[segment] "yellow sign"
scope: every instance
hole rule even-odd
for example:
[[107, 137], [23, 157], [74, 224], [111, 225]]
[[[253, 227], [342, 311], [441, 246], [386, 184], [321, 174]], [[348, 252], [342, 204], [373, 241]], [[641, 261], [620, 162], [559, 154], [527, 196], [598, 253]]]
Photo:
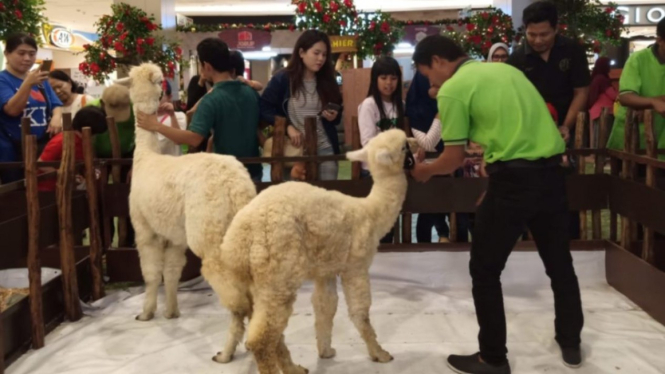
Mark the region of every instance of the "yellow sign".
[[357, 43], [356, 36], [330, 36], [331, 45], [332, 53], [353, 52], [357, 52]]

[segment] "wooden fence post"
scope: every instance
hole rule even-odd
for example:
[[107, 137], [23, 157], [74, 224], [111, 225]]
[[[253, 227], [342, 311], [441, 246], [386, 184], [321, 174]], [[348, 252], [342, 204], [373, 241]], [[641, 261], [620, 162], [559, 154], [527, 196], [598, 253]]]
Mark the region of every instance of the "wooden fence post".
[[[603, 108], [601, 114], [598, 132], [598, 142], [597, 146], [598, 152], [595, 156], [595, 167], [594, 174], [604, 174], [604, 167], [606, 159], [603, 152], [606, 150], [607, 135], [608, 123], [607, 125], [608, 117], [607, 108]], [[598, 240], [602, 239], [602, 229], [601, 210], [594, 210], [592, 213], [592, 223], [593, 239]]]
[[[316, 117], [312, 116], [305, 117], [305, 141], [304, 154], [308, 156], [317, 156], [318, 145], [317, 122]], [[311, 160], [306, 162], [306, 180], [311, 181], [318, 180], [319, 163], [315, 160]]]
[[[351, 144], [352, 150], [358, 150], [362, 148], [362, 147], [358, 122], [358, 117], [353, 115], [352, 119], [352, 123], [351, 130], [352, 130], [351, 137]], [[351, 171], [351, 180], [359, 180], [361, 175], [362, 163], [360, 162], [352, 162]]]
[[[647, 156], [654, 159], [658, 159], [657, 150], [657, 144], [655, 130], [653, 124], [653, 116], [651, 110], [646, 110], [644, 114], [645, 137], [646, 141], [646, 150]], [[655, 239], [654, 230], [645, 226], [644, 229], [644, 237], [642, 253], [642, 259], [651, 264], [653, 264], [655, 259], [654, 244]], [[656, 167], [647, 164], [646, 173], [646, 185], [651, 188], [656, 188]]]
[[[405, 212], [401, 214], [402, 220], [402, 243], [412, 243], [412, 224], [413, 216], [411, 212]], [[413, 137], [413, 135], [408, 118], [406, 117], [402, 117], [402, 130], [406, 133], [407, 137]]]
[[[640, 135], [636, 134], [638, 127], [635, 123], [634, 111], [630, 109], [627, 110], [624, 135], [624, 151], [628, 153], [635, 154], [636, 151], [635, 140]], [[627, 217], [622, 217], [622, 231], [621, 246], [630, 251], [630, 248], [633, 237], [633, 225]], [[635, 173], [635, 166], [633, 162], [624, 159], [623, 163], [622, 174], [622, 178], [633, 181]]]
[[[610, 206], [610, 241], [617, 243], [618, 241], [618, 228], [619, 222], [618, 215]], [[614, 179], [620, 177], [620, 160], [616, 158], [610, 157], [610, 161], [611, 175]]]
[[23, 155], [22, 160], [25, 161], [26, 157], [25, 153], [26, 147], [26, 141], [27, 137], [31, 135], [31, 121], [32, 121], [30, 117], [23, 117], [21, 120], [21, 136]]
[[94, 153], [92, 141], [92, 132], [90, 126], [83, 128], [83, 149], [85, 168], [86, 191], [88, 200], [89, 220], [90, 258], [93, 286], [93, 299], [97, 300], [104, 297], [102, 262], [102, 247], [99, 223], [97, 184], [96, 171], [94, 165]]
[[[113, 117], [107, 117], [107, 125], [110, 137], [111, 149], [113, 159], [121, 159], [122, 157], [120, 140], [117, 126]], [[128, 229], [127, 217], [118, 217], [118, 247], [123, 247], [126, 245], [126, 241]], [[111, 167], [112, 172], [111, 172], [114, 184], [118, 184], [123, 183], [121, 175], [121, 170], [122, 166], [118, 164], [113, 164]]]
[[[584, 146], [585, 121], [586, 117], [584, 112], [580, 112], [577, 116], [577, 120], [575, 132], [575, 149], [582, 149]], [[580, 220], [580, 240], [587, 240], [587, 213], [584, 209], [579, 212]], [[586, 158], [582, 155], [578, 155], [577, 158], [578, 170], [578, 174], [584, 175], [586, 171]]]
[[75, 257], [74, 251], [71, 203], [75, 172], [75, 134], [71, 129], [71, 114], [63, 114], [63, 148], [61, 164], [58, 172], [58, 176], [56, 192], [60, 230], [60, 257], [65, 304], [65, 310], [67, 317], [70, 321], [78, 321], [82, 316], [82, 312], [79, 297]]
[[[27, 262], [29, 277], [29, 294], [32, 336], [32, 345], [33, 349], [39, 349], [44, 347], [45, 330], [42, 301], [42, 287], [41, 268], [39, 250], [40, 216], [40, 208], [37, 176], [38, 172], [37, 165], [37, 147], [35, 135], [27, 135], [24, 140], [24, 148], [26, 192], [28, 227], [28, 251]], [[0, 353], [5, 354], [1, 350]]]
[[[276, 117], [272, 137], [272, 150], [271, 157], [283, 157], [284, 153], [287, 122], [285, 117]], [[284, 162], [282, 161], [271, 162], [271, 182], [282, 182], [284, 178], [283, 176], [284, 172]]]

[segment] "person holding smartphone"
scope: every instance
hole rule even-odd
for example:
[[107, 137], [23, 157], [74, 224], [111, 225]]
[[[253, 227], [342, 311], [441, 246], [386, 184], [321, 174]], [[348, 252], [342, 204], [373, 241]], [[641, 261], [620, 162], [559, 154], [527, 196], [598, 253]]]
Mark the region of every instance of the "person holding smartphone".
[[[0, 72], [0, 162], [22, 161], [21, 119], [28, 116], [31, 120], [31, 133], [37, 137], [39, 153], [49, 140], [49, 136], [60, 132], [62, 127], [61, 102], [49, 84], [48, 79], [50, 65], [39, 69], [31, 70], [36, 60], [37, 44], [35, 39], [28, 35], [19, 33], [11, 35], [6, 39], [6, 48], [4, 52], [7, 63], [7, 69]], [[0, 171], [0, 180], [5, 183], [23, 179], [22, 170], [15, 169]]]
[[[285, 69], [275, 74], [266, 87], [260, 101], [260, 109], [261, 119], [273, 125], [276, 116], [288, 117], [287, 134], [292, 144], [298, 148], [304, 144], [305, 118], [314, 115], [317, 119], [317, 155], [339, 154], [340, 150], [336, 127], [340, 123], [342, 110], [342, 97], [336, 81], [333, 60], [332, 62], [330, 40], [326, 34], [316, 30], [308, 30], [303, 33], [297, 41], [290, 61]], [[337, 180], [338, 168], [337, 161], [329, 161], [319, 164], [319, 180]]]

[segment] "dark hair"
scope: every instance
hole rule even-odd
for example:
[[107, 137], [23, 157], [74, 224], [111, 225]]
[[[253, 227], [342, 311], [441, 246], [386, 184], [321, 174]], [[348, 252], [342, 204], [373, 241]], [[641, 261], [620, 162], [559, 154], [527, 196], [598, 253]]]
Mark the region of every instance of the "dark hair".
[[657, 27], [656, 35], [662, 39], [665, 39], [665, 17], [658, 22]]
[[432, 59], [435, 56], [445, 59], [449, 61], [454, 61], [467, 55], [460, 46], [450, 38], [440, 35], [430, 35], [419, 42], [416, 47], [413, 57], [413, 62], [417, 65], [423, 65], [431, 67]]
[[36, 50], [38, 50], [37, 42], [33, 37], [27, 34], [23, 33], [13, 33], [6, 38], [6, 46], [5, 50], [7, 53], [11, 53], [15, 51], [20, 45], [24, 44], [28, 45]]
[[395, 75], [398, 79], [397, 87], [390, 100], [397, 111], [398, 123], [401, 123], [404, 113], [402, 97], [402, 73], [399, 64], [394, 58], [385, 56], [376, 60], [371, 69], [371, 81], [367, 97], [373, 97], [380, 113], [381, 121], [387, 118], [381, 94], [378, 87], [378, 78], [383, 75]]
[[79, 84], [72, 80], [72, 79], [69, 75], [64, 72], [60, 70], [55, 70], [51, 72], [50, 71], [49, 77], [63, 82], [67, 82], [70, 83], [71, 87], [71, 92], [74, 93], [82, 93], [80, 92], [79, 91]]
[[531, 4], [524, 9], [522, 18], [524, 26], [528, 26], [530, 24], [548, 21], [552, 28], [556, 28], [558, 21], [558, 12], [555, 4], [549, 1], [538, 1]]
[[316, 74], [316, 88], [323, 107], [331, 102], [337, 104], [341, 104], [342, 100], [339, 87], [336, 80], [334, 66], [332, 59], [330, 39], [326, 34], [317, 30], [306, 30], [298, 39], [296, 43], [290, 60], [285, 70], [289, 73], [291, 92], [296, 93], [304, 89], [304, 75], [306, 67], [300, 56], [300, 50], [307, 51], [319, 42], [323, 42], [326, 46], [327, 51], [326, 60], [322, 67]]
[[609, 77], [610, 70], [611, 68], [610, 59], [607, 57], [599, 57], [596, 61], [593, 68], [591, 75], [592, 78], [597, 75], [603, 75], [607, 77]]
[[230, 61], [230, 55], [228, 45], [221, 40], [216, 38], [206, 38], [197, 45], [197, 52], [199, 60], [203, 65], [204, 62], [211, 65], [216, 72], [228, 72], [232, 69]]
[[86, 106], [79, 110], [74, 117], [72, 121], [73, 130], [80, 131], [85, 127], [90, 127], [93, 135], [101, 134], [107, 131], [106, 118], [106, 114], [104, 110], [98, 107], [92, 106]]
[[234, 74], [237, 76], [242, 76], [244, 75], [245, 67], [245, 63], [243, 54], [238, 50], [233, 50], [231, 51], [230, 52], [230, 61], [232, 69], [234, 70]]

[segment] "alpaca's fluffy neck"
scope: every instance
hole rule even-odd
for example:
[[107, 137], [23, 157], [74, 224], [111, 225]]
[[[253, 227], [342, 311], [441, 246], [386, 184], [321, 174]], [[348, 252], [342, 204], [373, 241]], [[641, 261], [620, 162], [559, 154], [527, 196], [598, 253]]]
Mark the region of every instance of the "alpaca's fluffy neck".
[[[135, 133], [135, 143], [136, 145], [134, 153], [134, 163], [140, 163], [142, 157], [148, 154], [161, 153], [160, 147], [156, 133], [142, 129], [136, 126]], [[157, 112], [159, 102], [155, 103], [143, 104], [134, 103], [135, 117], [136, 119], [138, 111], [145, 113], [153, 114]]]
[[363, 203], [367, 212], [373, 219], [372, 226], [383, 234], [392, 228], [401, 209], [405, 198], [408, 183], [404, 173], [385, 175], [379, 174], [373, 176], [373, 185], [370, 193]]

